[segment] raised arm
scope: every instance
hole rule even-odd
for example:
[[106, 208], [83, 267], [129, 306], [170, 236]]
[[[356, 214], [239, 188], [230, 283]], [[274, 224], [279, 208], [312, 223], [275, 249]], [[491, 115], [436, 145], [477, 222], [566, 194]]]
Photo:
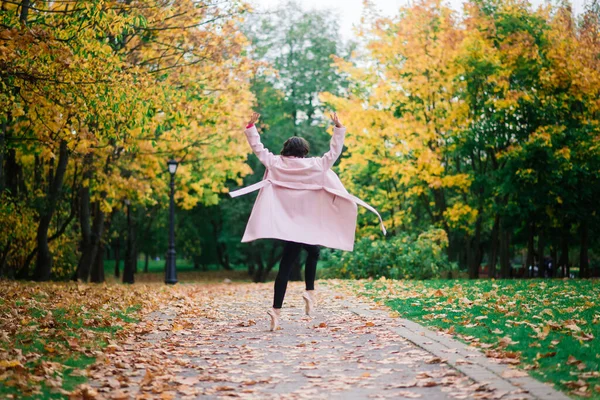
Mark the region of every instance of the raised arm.
[[254, 153], [265, 167], [270, 167], [275, 156], [261, 143], [259, 134], [256, 128], [255, 124], [260, 114], [254, 112], [245, 130], [245, 134], [250, 145]]
[[342, 151], [343, 147], [346, 128], [342, 126], [341, 122], [335, 113], [330, 116], [335, 125], [334, 128], [334, 132], [330, 142], [330, 150], [322, 156], [323, 164], [324, 168], [328, 169], [332, 167], [335, 162], [339, 157]]

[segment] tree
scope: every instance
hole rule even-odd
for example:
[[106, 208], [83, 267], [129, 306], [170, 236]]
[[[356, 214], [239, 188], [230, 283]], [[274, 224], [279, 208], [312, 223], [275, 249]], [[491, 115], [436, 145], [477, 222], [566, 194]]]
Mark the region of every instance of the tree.
[[[501, 277], [511, 277], [510, 257], [517, 246], [527, 250], [527, 266], [541, 262], [548, 246], [553, 253], [562, 247], [560, 263], [568, 269], [570, 248], [579, 241], [580, 265], [586, 272], [590, 229], [597, 229], [597, 219], [589, 201], [598, 193], [593, 166], [597, 164], [597, 147], [589, 141], [595, 140], [598, 86], [597, 18], [591, 12], [583, 16], [578, 28], [567, 4], [531, 10], [528, 2], [485, 0], [466, 2], [464, 19], [459, 21], [453, 12], [434, 0], [423, 0], [402, 9], [396, 18], [373, 17], [364, 24], [362, 32], [364, 50], [353, 62], [337, 61], [338, 68], [350, 76], [351, 87], [348, 96], [324, 95], [325, 99], [339, 109], [349, 128], [347, 139], [349, 154], [340, 165], [347, 187], [368, 199], [383, 212], [391, 232], [423, 230], [432, 225], [446, 230], [449, 238], [448, 255], [467, 269], [470, 278], [476, 278], [486, 255], [493, 276], [499, 257]], [[367, 228], [362, 228], [362, 235], [374, 234]]]
[[[36, 257], [34, 279], [45, 280], [62, 274], [52, 264], [53, 240], [81, 235], [81, 255], [76, 276], [85, 282], [91, 273], [94, 279], [102, 280], [100, 257], [107, 217], [120, 208], [125, 198], [144, 208], [166, 203], [166, 159], [173, 157], [180, 161], [178, 201], [181, 207], [189, 208], [200, 202], [212, 205], [218, 201], [218, 193], [225, 191], [224, 182], [244, 175], [249, 171], [244, 163], [247, 150], [234, 122], [249, 112], [252, 96], [248, 88], [252, 61], [242, 54], [247, 41], [238, 28], [239, 18], [246, 10], [239, 3], [223, 5], [210, 1], [183, 1], [176, 4], [95, 0], [91, 2], [82, 1], [37, 3], [34, 9], [28, 0], [17, 4], [5, 4], [0, 82], [0, 100], [2, 133], [0, 143], [0, 189], [3, 195], [35, 211], [37, 222], [36, 245], [20, 268], [22, 277], [29, 276], [29, 261]], [[75, 254], [75, 242], [71, 240], [70, 253]], [[79, 226], [70, 224], [78, 216]], [[14, 254], [9, 247], [2, 254]], [[63, 268], [73, 264], [60, 262]]]

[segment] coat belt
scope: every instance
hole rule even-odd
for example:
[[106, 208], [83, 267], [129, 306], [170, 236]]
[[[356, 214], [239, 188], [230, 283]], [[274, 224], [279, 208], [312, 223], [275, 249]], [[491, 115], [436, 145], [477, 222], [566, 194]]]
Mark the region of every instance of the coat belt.
[[285, 182], [268, 179], [264, 179], [256, 183], [234, 191], [229, 193], [230, 196], [234, 198], [253, 192], [260, 189], [269, 184], [296, 190], [324, 190], [332, 194], [353, 202], [364, 207], [368, 210], [376, 214], [380, 222], [381, 229], [384, 235], [386, 235], [386, 230], [381, 217], [377, 210], [359, 198], [346, 192], [335, 189], [333, 189], [320, 185], [300, 183], [301, 182]]

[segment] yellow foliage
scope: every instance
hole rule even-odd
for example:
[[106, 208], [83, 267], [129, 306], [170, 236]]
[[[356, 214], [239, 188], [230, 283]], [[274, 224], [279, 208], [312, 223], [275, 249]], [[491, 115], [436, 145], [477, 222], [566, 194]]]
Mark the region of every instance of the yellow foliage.
[[[0, 125], [8, 125], [10, 148], [18, 148], [16, 161], [25, 175], [22, 179], [27, 193], [39, 197], [28, 199], [42, 204], [48, 194], [46, 179], [55, 173], [61, 144], [68, 148], [68, 163], [61, 195], [89, 188], [91, 200], [107, 215], [122, 206], [125, 199], [141, 205], [167, 204], [169, 176], [166, 164], [169, 158], [181, 162], [176, 177], [179, 207], [190, 208], [198, 203], [215, 204], [228, 179], [239, 179], [250, 172], [245, 159], [249, 150], [239, 124], [250, 111], [254, 100], [248, 86], [257, 63], [245, 56], [248, 41], [238, 27], [247, 6], [239, 3], [215, 4], [207, 0], [167, 2], [156, 0], [125, 2], [115, 0], [73, 1], [23, 3], [22, 7], [3, 5], [3, 26], [0, 30]], [[66, 252], [77, 248], [77, 241], [67, 237], [54, 240], [51, 246], [56, 261], [54, 273], [61, 276], [69, 272], [59, 265], [69, 265]], [[37, 224], [34, 217], [44, 209], [23, 204], [24, 209], [11, 216], [0, 209], [0, 224], [14, 225], [16, 216], [27, 217], [34, 231]], [[15, 252], [31, 252], [34, 247], [28, 227], [15, 242]], [[70, 205], [65, 196], [60, 198], [50, 233], [60, 225]], [[10, 256], [20, 261], [23, 255], [14, 253]]]
[[451, 228], [464, 231], [468, 233], [472, 233], [474, 225], [476, 219], [478, 214], [478, 210], [471, 208], [468, 204], [456, 203], [446, 209], [443, 214], [445, 220]]

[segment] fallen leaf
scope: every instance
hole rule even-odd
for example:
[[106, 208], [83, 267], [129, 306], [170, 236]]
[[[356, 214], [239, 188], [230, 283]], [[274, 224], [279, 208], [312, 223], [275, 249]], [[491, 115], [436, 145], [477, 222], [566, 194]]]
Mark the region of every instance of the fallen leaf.
[[581, 363], [581, 361], [576, 359], [574, 356], [570, 355], [569, 355], [567, 360], [566, 363], [568, 365], [575, 365]]
[[154, 377], [152, 373], [147, 369], [143, 378], [141, 382], [140, 383], [141, 386], [145, 386], [151, 384], [153, 381]]
[[504, 378], [514, 378], [529, 377], [528, 373], [522, 370], [517, 369], [513, 368], [509, 368], [505, 370], [504, 370], [501, 375]]
[[581, 328], [577, 325], [575, 323], [572, 323], [564, 325], [564, 327], [573, 331], [577, 332], [581, 331]]
[[405, 382], [401, 382], [387, 385], [386, 388], [390, 389], [397, 388], [406, 388], [413, 387], [417, 386], [417, 382], [416, 380], [412, 380], [412, 381]]
[[556, 353], [555, 351], [553, 352], [549, 352], [541, 354], [542, 353], [537, 353], [536, 358], [537, 359], [539, 359], [553, 357], [557, 354]]

